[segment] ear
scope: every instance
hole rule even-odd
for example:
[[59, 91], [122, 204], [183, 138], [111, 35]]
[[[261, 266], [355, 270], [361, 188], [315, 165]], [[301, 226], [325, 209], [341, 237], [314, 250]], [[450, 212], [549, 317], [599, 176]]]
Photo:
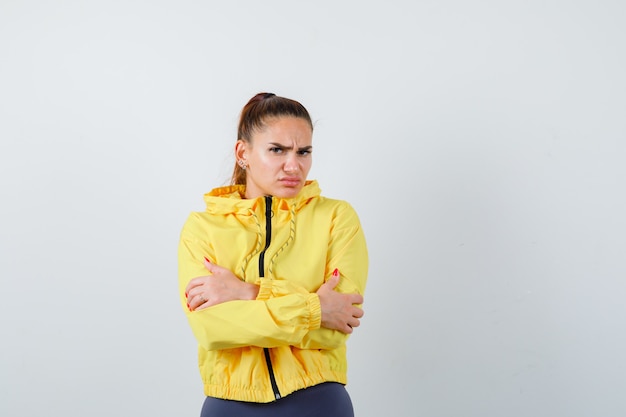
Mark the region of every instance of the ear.
[[246, 161], [247, 151], [248, 144], [244, 141], [240, 139], [236, 142], [235, 147], [235, 156], [237, 160], [242, 160]]

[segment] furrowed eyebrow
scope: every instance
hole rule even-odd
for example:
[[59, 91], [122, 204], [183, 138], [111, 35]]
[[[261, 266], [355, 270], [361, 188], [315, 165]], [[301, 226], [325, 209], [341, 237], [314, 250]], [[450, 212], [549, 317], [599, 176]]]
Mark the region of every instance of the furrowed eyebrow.
[[[274, 142], [268, 144], [271, 146], [276, 147], [286, 150], [291, 150], [294, 148], [290, 146], [285, 146], [279, 143], [272, 143]], [[312, 150], [313, 147], [311, 145], [300, 148], [298, 148], [298, 151], [308, 151]]]
[[269, 146], [276, 147], [283, 149], [292, 149], [291, 147], [287, 146], [285, 146], [279, 143], [272, 142], [268, 144]]

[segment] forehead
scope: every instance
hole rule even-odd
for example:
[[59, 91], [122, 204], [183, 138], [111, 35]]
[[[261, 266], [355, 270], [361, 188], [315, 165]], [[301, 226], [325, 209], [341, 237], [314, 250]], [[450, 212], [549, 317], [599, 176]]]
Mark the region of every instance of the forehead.
[[252, 142], [272, 142], [289, 144], [295, 142], [300, 145], [310, 145], [312, 138], [312, 130], [308, 121], [301, 118], [289, 116], [276, 117], [268, 118], [260, 129], [253, 133], [252, 138]]

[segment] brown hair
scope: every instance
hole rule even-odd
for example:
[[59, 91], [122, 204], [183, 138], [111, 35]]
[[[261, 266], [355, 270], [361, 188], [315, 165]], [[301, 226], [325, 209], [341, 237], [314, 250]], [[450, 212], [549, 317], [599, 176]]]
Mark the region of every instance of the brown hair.
[[[238, 127], [237, 138], [248, 143], [251, 143], [252, 136], [256, 131], [261, 130], [269, 119], [286, 116], [300, 118], [308, 122], [313, 131], [313, 124], [310, 116], [306, 108], [301, 104], [294, 100], [278, 96], [272, 93], [258, 93], [248, 101], [241, 111]], [[246, 185], [246, 171], [236, 163], [235, 164], [231, 181], [233, 185]]]

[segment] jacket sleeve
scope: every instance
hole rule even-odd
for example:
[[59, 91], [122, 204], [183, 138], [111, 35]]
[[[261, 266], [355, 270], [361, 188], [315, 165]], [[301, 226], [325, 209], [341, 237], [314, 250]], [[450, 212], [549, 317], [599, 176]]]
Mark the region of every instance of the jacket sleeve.
[[295, 288], [281, 296], [268, 299], [230, 301], [204, 309], [191, 312], [187, 307], [185, 289], [191, 279], [208, 274], [202, 262], [203, 256], [213, 256], [213, 250], [207, 243], [197, 238], [184, 227], [181, 236], [178, 253], [179, 271], [179, 292], [180, 300], [194, 335], [201, 346], [208, 350], [226, 349], [247, 346], [272, 347], [300, 344], [310, 330], [319, 329], [321, 320], [321, 310], [318, 296], [303, 289]]
[[[330, 241], [327, 254], [326, 273], [326, 280], [330, 277], [335, 268], [339, 270], [341, 278], [336, 290], [343, 293], [356, 293], [364, 295], [367, 279], [369, 262], [366, 241], [358, 216], [352, 207], [346, 203], [333, 219]], [[303, 349], [334, 349], [339, 347], [347, 341], [349, 335], [336, 330], [319, 327], [310, 329], [299, 342], [291, 344], [295, 347]], [[273, 280], [262, 280], [258, 298], [265, 299], [271, 297], [280, 297], [295, 291], [299, 288], [284, 279]]]

